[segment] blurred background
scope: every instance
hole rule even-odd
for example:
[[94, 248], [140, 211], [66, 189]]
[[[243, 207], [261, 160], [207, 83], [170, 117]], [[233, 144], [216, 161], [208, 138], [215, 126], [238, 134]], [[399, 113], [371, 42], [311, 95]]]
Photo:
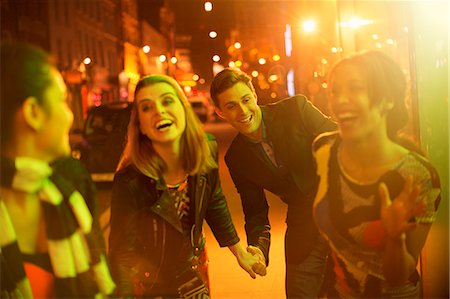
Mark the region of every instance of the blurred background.
[[[238, 67], [252, 76], [261, 104], [269, 103], [297, 93], [304, 94], [327, 115], [326, 91], [328, 71], [337, 60], [352, 52], [367, 49], [378, 49], [392, 56], [402, 67], [409, 83], [408, 106], [411, 118], [406, 130], [426, 151], [439, 172], [442, 183], [442, 200], [437, 221], [433, 227], [419, 265], [424, 279], [424, 295], [428, 298], [448, 298], [449, 237], [448, 228], [449, 144], [448, 65], [449, 5], [447, 0], [412, 1], [286, 0], [69, 0], [1, 0], [1, 40], [24, 40], [38, 45], [53, 54], [68, 86], [69, 96], [75, 119], [72, 132], [74, 144], [89, 134], [85, 124], [89, 114], [94, 108], [133, 100], [134, 87], [141, 76], [153, 73], [167, 74], [176, 78], [183, 88], [207, 130], [218, 133], [222, 155], [234, 133], [226, 124], [218, 124], [209, 97], [209, 85], [214, 75], [225, 67]], [[218, 278], [224, 272], [221, 265], [212, 265], [212, 282], [217, 282], [215, 298], [276, 298], [284, 294], [283, 289], [275, 295], [266, 296], [274, 286], [284, 289], [284, 269], [272, 267], [272, 281], [265, 280], [252, 295], [242, 292], [224, 287], [236, 276], [232, 271], [222, 277], [226, 282]], [[237, 194], [230, 181], [225, 165], [221, 165], [221, 177], [238, 226], [242, 229], [242, 212]], [[274, 220], [281, 225], [274, 228], [274, 241], [279, 242], [273, 248], [282, 266], [283, 219], [284, 207], [274, 201]], [[104, 222], [107, 227], [109, 187], [99, 187], [104, 213]], [[213, 244], [211, 251], [211, 260], [217, 259]], [[110, 162], [111, 169], [115, 168], [114, 162]]]

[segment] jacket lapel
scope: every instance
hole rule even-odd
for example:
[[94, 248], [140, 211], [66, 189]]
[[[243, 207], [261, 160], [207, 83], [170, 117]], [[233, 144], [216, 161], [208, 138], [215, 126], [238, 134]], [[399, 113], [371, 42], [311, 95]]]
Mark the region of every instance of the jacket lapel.
[[151, 206], [151, 210], [163, 218], [181, 233], [183, 232], [182, 225], [174, 207], [174, 201], [171, 197], [167, 189], [165, 189], [156, 201], [154, 205]]

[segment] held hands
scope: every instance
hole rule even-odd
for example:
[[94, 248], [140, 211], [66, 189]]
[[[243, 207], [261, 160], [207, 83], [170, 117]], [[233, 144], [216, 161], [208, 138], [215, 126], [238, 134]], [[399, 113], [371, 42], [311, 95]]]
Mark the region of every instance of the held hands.
[[238, 243], [228, 247], [233, 253], [237, 259], [238, 262], [242, 269], [243, 269], [254, 279], [256, 278], [256, 274], [263, 276], [266, 275], [266, 265], [264, 256], [262, 252], [259, 248], [253, 246], [249, 246], [246, 252], [241, 246], [239, 241]]
[[381, 221], [386, 231], [388, 239], [395, 240], [404, 240], [406, 236], [405, 233], [416, 227], [416, 223], [407, 222], [413, 217], [421, 215], [424, 211], [424, 204], [422, 203], [417, 204], [416, 201], [420, 191], [419, 187], [413, 185], [413, 179], [410, 175], [406, 180], [406, 181], [402, 191], [394, 201], [391, 200], [387, 186], [383, 183], [380, 184], [379, 191], [381, 202]]
[[256, 276], [254, 269], [255, 264], [257, 264], [259, 260], [258, 256], [256, 256], [242, 250], [236, 256], [238, 262], [242, 269], [243, 269], [255, 280]]
[[266, 274], [266, 263], [264, 255], [260, 248], [250, 245], [247, 248], [247, 252], [248, 252], [254, 256], [258, 257], [258, 261], [254, 264], [253, 264], [252, 268], [255, 273], [261, 276], [265, 276]]

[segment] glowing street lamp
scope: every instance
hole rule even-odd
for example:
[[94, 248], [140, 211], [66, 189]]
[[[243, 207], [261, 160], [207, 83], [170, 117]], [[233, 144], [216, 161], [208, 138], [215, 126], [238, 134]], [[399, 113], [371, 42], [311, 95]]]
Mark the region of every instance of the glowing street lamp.
[[171, 62], [172, 64], [176, 64], [178, 60], [177, 59], [174, 55], [172, 58], [171, 56]]
[[371, 20], [366, 20], [355, 17], [354, 17], [350, 19], [351, 20], [341, 22], [340, 25], [340, 26], [344, 28], [347, 27], [353, 28], [357, 28], [368, 25], [375, 23]]
[[216, 62], [220, 61], [220, 59], [221, 59], [219, 55], [218, 56], [217, 54], [213, 56], [212, 59], [215, 63]]
[[215, 38], [216, 38], [218, 34], [217, 33], [216, 31], [210, 31], [209, 34], [210, 38], [214, 39]]
[[278, 76], [275, 74], [273, 74], [269, 76], [269, 81], [272, 82], [276, 82], [278, 80]]
[[85, 65], [89, 65], [92, 61], [90, 57], [86, 57], [83, 61], [83, 62]]
[[240, 49], [241, 47], [241, 43], [240, 42], [236, 42], [235, 41], [234, 46], [236, 49]]
[[316, 22], [312, 20], [307, 20], [302, 23], [302, 28], [304, 32], [309, 33], [314, 32], [316, 30], [316, 26], [317, 26]]
[[149, 45], [144, 45], [142, 49], [145, 54], [146, 52], [146, 54], [150, 52], [151, 48]]
[[159, 58], [160, 62], [165, 62], [167, 59], [168, 58], [164, 55], [160, 55]]
[[206, 1], [204, 4], [204, 7], [205, 11], [209, 12], [212, 11], [213, 7], [212, 3], [210, 1]]
[[259, 58], [258, 62], [261, 66], [262, 65], [266, 64], [266, 59], [264, 58]]

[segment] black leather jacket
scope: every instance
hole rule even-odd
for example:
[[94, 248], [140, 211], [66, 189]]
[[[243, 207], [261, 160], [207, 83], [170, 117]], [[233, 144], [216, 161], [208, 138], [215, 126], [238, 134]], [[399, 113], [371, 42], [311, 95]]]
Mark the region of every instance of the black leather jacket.
[[[143, 287], [145, 292], [154, 295], [165, 295], [176, 292], [175, 278], [176, 274], [192, 256], [192, 248], [189, 233], [184, 233], [177, 229], [170, 209], [163, 208], [167, 204], [172, 204], [167, 196], [167, 191], [162, 182], [146, 176], [139, 172], [134, 166], [130, 165], [116, 173], [113, 186], [111, 209], [111, 231], [109, 241], [109, 254], [112, 273], [117, 285], [117, 295], [124, 297], [133, 296], [135, 286]], [[190, 225], [194, 224], [194, 210], [198, 205], [201, 221], [206, 220], [221, 247], [235, 245], [239, 240], [220, 185], [218, 170], [216, 169], [208, 173], [188, 177], [188, 195], [191, 200], [190, 207]]]

